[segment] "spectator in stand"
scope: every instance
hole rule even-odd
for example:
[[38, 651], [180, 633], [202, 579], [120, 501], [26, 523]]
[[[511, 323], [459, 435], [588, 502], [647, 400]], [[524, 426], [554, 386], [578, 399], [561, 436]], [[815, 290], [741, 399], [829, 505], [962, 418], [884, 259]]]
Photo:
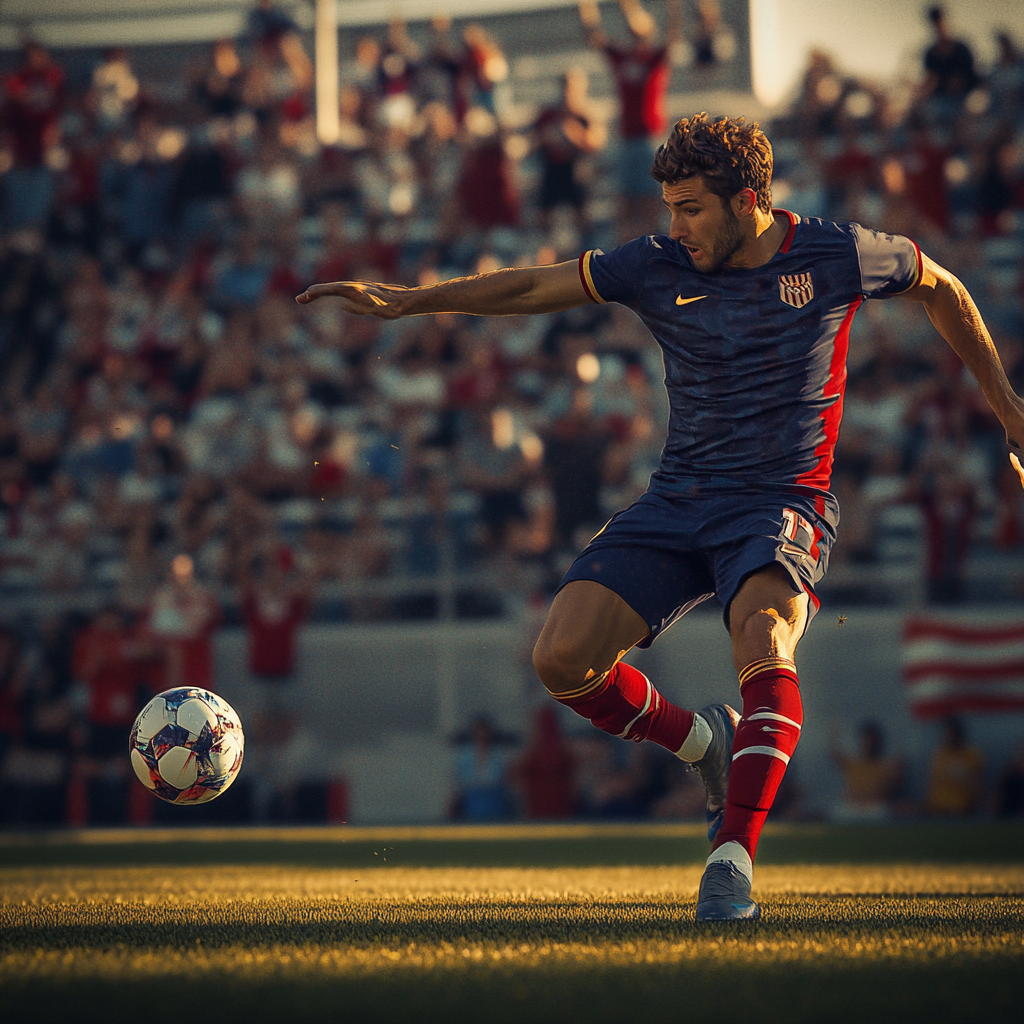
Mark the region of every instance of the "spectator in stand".
[[271, 547], [258, 559], [256, 575], [247, 571], [242, 578], [242, 607], [248, 639], [248, 663], [250, 676], [258, 689], [252, 733], [259, 766], [253, 787], [253, 812], [258, 821], [268, 819], [280, 790], [278, 782], [284, 752], [293, 739], [297, 725], [289, 684], [295, 668], [297, 635], [309, 614], [311, 585], [289, 578], [294, 569], [294, 556], [286, 546]]
[[14, 165], [3, 179], [3, 224], [9, 230], [42, 227], [49, 215], [54, 193], [53, 173], [44, 162], [45, 152], [59, 141], [60, 119], [65, 99], [65, 74], [42, 46], [31, 40], [24, 44], [22, 67], [6, 77], [1, 112], [12, 143]]
[[456, 820], [471, 822], [486, 822], [502, 820], [510, 816], [511, 804], [507, 781], [508, 757], [499, 747], [509, 742], [509, 737], [498, 734], [487, 716], [480, 716], [472, 724], [468, 733], [456, 737], [457, 752], [455, 767], [456, 790], [453, 799], [450, 816]]
[[925, 535], [927, 556], [926, 575], [928, 600], [937, 603], [955, 603], [963, 600], [965, 595], [965, 571], [973, 524], [978, 511], [976, 488], [955, 470], [954, 466], [939, 464], [911, 494], [915, 496], [925, 518]]
[[984, 757], [976, 747], [967, 743], [965, 726], [960, 718], [950, 716], [943, 724], [942, 739], [932, 758], [925, 809], [927, 813], [945, 816], [966, 816], [974, 813], [982, 807], [983, 793]]
[[101, 127], [107, 131], [121, 128], [134, 108], [140, 94], [140, 84], [130, 65], [128, 54], [122, 47], [115, 47], [108, 51], [103, 62], [94, 70], [92, 78], [92, 98], [99, 116]]
[[460, 447], [463, 480], [466, 486], [481, 496], [481, 522], [486, 532], [484, 541], [488, 551], [497, 552], [503, 549], [510, 523], [526, 522], [528, 517], [523, 501], [523, 486], [528, 470], [519, 445], [515, 445], [508, 410], [482, 408], [477, 411], [473, 425], [467, 432]]
[[681, 41], [679, 0], [669, 0], [666, 38], [663, 44], [655, 44], [657, 24], [637, 0], [620, 0], [620, 5], [633, 38], [631, 46], [614, 45], [601, 27], [600, 9], [595, 0], [581, 0], [580, 17], [590, 46], [604, 53], [611, 67], [619, 98], [619, 130], [618, 193], [626, 202], [627, 230], [631, 230], [634, 220], [649, 218], [655, 213], [660, 202], [660, 192], [650, 175], [653, 153], [663, 139], [667, 126], [665, 102], [670, 75], [669, 53], [673, 44]]
[[596, 735], [580, 739], [576, 745], [582, 812], [585, 816], [600, 818], [629, 819], [644, 817], [650, 811], [652, 782], [648, 754], [641, 745], [616, 745], [606, 736]]
[[1002, 773], [996, 787], [996, 813], [1001, 817], [1024, 816], [1024, 743], [1020, 743]]
[[576, 810], [577, 798], [574, 774], [574, 755], [563, 737], [554, 708], [545, 706], [537, 712], [526, 750], [510, 767], [510, 775], [522, 792], [524, 817], [529, 820], [562, 820], [572, 817]]
[[517, 227], [520, 219], [520, 203], [514, 180], [512, 162], [507, 153], [494, 116], [482, 108], [471, 108], [466, 117], [467, 136], [473, 141], [465, 153], [461, 178], [457, 187], [464, 215], [472, 224], [483, 231], [496, 227]]
[[23, 638], [14, 630], [3, 626], [0, 630], [0, 823], [27, 826], [56, 826], [63, 822], [68, 760], [68, 706], [63, 694], [57, 694], [42, 653], [32, 637]]
[[194, 101], [210, 118], [233, 118], [242, 108], [243, 67], [233, 40], [220, 40], [213, 44], [210, 54], [210, 64], [200, 71], [193, 92]]
[[148, 650], [140, 641], [119, 607], [109, 604], [77, 635], [72, 656], [72, 670], [80, 688], [79, 699], [83, 706], [86, 735], [79, 737], [79, 755], [73, 764], [68, 797], [70, 822], [79, 825], [89, 822], [142, 824], [151, 819], [152, 801], [129, 785], [128, 761], [125, 756], [127, 737], [136, 716], [154, 691], [150, 688], [152, 676], [147, 660]]
[[554, 210], [568, 206], [575, 216], [577, 230], [582, 231], [585, 224], [584, 209], [587, 194], [580, 179], [579, 166], [582, 158], [601, 149], [605, 141], [605, 127], [596, 120], [587, 96], [588, 82], [585, 70], [574, 66], [562, 78], [562, 94], [559, 104], [543, 110], [533, 127], [541, 156], [542, 171], [539, 201], [543, 231], [550, 231], [552, 224], [551, 217]]
[[979, 79], [975, 70], [973, 53], [966, 43], [952, 36], [944, 8], [937, 5], [928, 9], [928, 19], [935, 35], [935, 41], [924, 54], [924, 68], [926, 75], [922, 88], [925, 95], [953, 101], [958, 105], [978, 83]]
[[145, 616], [143, 634], [162, 656], [163, 678], [160, 689], [186, 686], [213, 689], [213, 664], [212, 637], [221, 620], [221, 612], [215, 600], [195, 579], [193, 558], [186, 554], [179, 554], [172, 560], [168, 581], [156, 591]]
[[4, 625], [0, 630], [0, 774], [3, 773], [7, 755], [21, 735], [23, 726], [22, 707], [25, 694], [25, 672], [20, 657], [20, 643], [17, 631]]
[[573, 395], [571, 409], [556, 421], [544, 436], [544, 464], [554, 496], [556, 512], [556, 533], [559, 546], [567, 548], [574, 547], [579, 529], [594, 527], [594, 532], [607, 517], [602, 511], [600, 501], [604, 457], [612, 438], [592, 413], [593, 394], [584, 388], [577, 388]]
[[466, 49], [456, 84], [457, 91], [455, 112], [458, 123], [462, 123], [468, 110], [478, 105], [492, 115], [496, 114], [495, 99], [496, 86], [508, 77], [509, 67], [499, 44], [479, 24], [470, 24], [463, 30]]
[[281, 39], [287, 35], [296, 33], [298, 29], [293, 19], [280, 7], [271, 0], [259, 0], [257, 6], [250, 11], [247, 18], [246, 33], [259, 45], [273, 50], [280, 44]]
[[736, 52], [735, 40], [725, 25], [717, 0], [699, 0], [696, 6], [696, 15], [694, 28], [690, 33], [695, 65], [698, 70], [708, 71], [721, 62], [729, 59]]
[[865, 721], [859, 727], [857, 752], [851, 755], [840, 746], [833, 736], [832, 756], [842, 772], [844, 783], [843, 803], [834, 811], [834, 818], [844, 821], [881, 821], [890, 818], [895, 810], [902, 783], [903, 765], [899, 758], [886, 755], [884, 734], [879, 724], [872, 721]]
[[258, 575], [243, 577], [243, 598], [242, 605], [248, 637], [250, 674], [267, 685], [272, 693], [280, 692], [280, 687], [286, 686], [294, 672], [297, 633], [309, 616], [311, 588], [308, 582], [290, 579], [295, 567], [294, 555], [289, 548], [279, 545], [260, 558]]

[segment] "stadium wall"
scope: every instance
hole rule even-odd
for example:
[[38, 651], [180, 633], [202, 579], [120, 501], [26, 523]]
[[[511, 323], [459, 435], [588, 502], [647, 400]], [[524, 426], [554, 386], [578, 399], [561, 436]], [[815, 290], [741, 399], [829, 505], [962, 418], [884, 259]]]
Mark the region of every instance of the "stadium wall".
[[[487, 713], [499, 728], [526, 736], [533, 709], [548, 701], [531, 671], [529, 653], [540, 622], [527, 613], [500, 622], [364, 626], [330, 625], [308, 627], [301, 639], [299, 663], [289, 699], [302, 722], [283, 770], [296, 780], [346, 778], [351, 790], [351, 819], [359, 823], [434, 821], [442, 819], [451, 790], [452, 749], [448, 739], [478, 714]], [[883, 724], [890, 751], [906, 759], [911, 796], [922, 797], [931, 753], [939, 737], [939, 725], [913, 719], [900, 677], [901, 637], [904, 615], [889, 608], [857, 608], [841, 626], [835, 617], [822, 612], [800, 647], [799, 664], [805, 708], [804, 738], [792, 764], [807, 812], [825, 812], [841, 798], [841, 780], [828, 752], [836, 738], [852, 748], [856, 726], [867, 718]], [[713, 700], [736, 701], [736, 686], [727, 636], [713, 601], [714, 610], [694, 613], [659, 639], [651, 649], [629, 656], [671, 699], [693, 708]], [[217, 687], [244, 718], [256, 712], [260, 698], [245, 672], [245, 636], [241, 630], [224, 630], [217, 639]], [[993, 778], [1024, 737], [1024, 715], [968, 715], [968, 735], [984, 752]], [[994, 622], [1021, 621], [1024, 609], [1016, 605], [963, 611], [963, 620]], [[587, 725], [567, 711], [564, 723], [568, 731], [581, 732]], [[256, 750], [246, 767], [255, 775], [260, 771]]]

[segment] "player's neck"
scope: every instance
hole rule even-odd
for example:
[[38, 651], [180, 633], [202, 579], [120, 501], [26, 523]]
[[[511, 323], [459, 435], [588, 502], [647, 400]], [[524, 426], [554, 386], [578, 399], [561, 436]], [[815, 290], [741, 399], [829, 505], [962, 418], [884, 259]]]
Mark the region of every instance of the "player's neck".
[[755, 209], [743, 242], [726, 263], [726, 267], [751, 269], [764, 265], [773, 257], [783, 243], [789, 226], [785, 221], [775, 218], [771, 212], [766, 213], [759, 209]]

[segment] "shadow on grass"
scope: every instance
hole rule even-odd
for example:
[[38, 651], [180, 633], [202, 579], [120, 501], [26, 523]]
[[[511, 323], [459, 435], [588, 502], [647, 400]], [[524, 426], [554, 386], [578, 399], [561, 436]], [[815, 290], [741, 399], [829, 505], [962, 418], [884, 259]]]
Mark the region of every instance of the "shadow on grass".
[[810, 965], [736, 965], [710, 958], [701, 963], [616, 965], [566, 964], [534, 967], [466, 963], [453, 969], [413, 970], [340, 977], [311, 972], [285, 978], [250, 978], [224, 973], [162, 977], [157, 981], [16, 981], [1, 996], [6, 1024], [101, 1020], [112, 1023], [180, 1024], [181, 1020], [210, 1017], [219, 1023], [352, 1021], [360, 1024], [482, 1022], [489, 1024], [522, 1024], [527, 1021], [606, 1022], [756, 1021], [760, 1024], [928, 1022], [932, 1024], [987, 1024], [1015, 1019], [1019, 1006], [1019, 965], [1010, 959], [886, 966], [845, 963], [839, 968], [828, 958]]

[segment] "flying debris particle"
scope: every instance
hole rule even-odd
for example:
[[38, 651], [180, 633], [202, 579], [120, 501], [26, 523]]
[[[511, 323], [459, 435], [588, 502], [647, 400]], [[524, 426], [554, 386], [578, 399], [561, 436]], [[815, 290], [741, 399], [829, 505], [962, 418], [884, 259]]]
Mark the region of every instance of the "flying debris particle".
[[319, 466], [319, 462], [317, 461], [315, 461], [314, 464], [315, 468], [317, 466]]
[[398, 450], [399, 450], [399, 446], [393, 444], [390, 445], [393, 449]]
[[838, 615], [837, 617], [836, 628], [838, 629], [844, 626], [847, 621], [847, 616], [843, 615]]

